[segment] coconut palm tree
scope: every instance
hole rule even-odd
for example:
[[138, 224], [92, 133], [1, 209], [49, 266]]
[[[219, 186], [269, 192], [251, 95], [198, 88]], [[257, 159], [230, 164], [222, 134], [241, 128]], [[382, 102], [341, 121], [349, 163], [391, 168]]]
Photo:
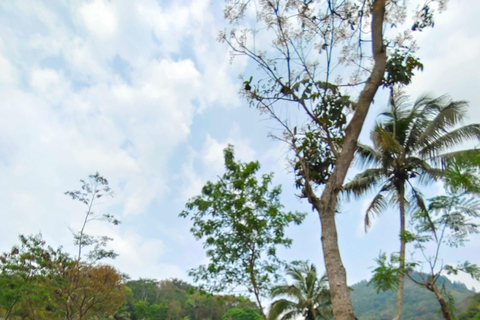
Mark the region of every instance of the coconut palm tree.
[[[389, 106], [389, 110], [381, 114], [371, 133], [372, 147], [362, 144], [358, 144], [357, 157], [358, 161], [366, 170], [356, 175], [353, 180], [344, 186], [344, 190], [347, 196], [353, 195], [360, 197], [372, 190], [377, 191], [365, 214], [365, 230], [370, 226], [372, 215], [377, 215], [383, 212], [392, 204], [398, 206], [400, 217], [400, 237], [401, 241], [399, 257], [400, 268], [403, 272], [405, 265], [405, 247], [408, 234], [405, 231], [405, 217], [407, 208], [417, 207], [427, 212], [424, 201], [419, 190], [412, 183], [413, 179], [423, 185], [442, 177], [443, 171], [442, 167], [445, 161], [458, 154], [477, 152], [473, 150], [465, 150], [452, 152], [452, 148], [457, 147], [470, 139], [480, 139], [480, 124], [473, 124], [457, 127], [466, 117], [468, 104], [464, 101], [452, 101], [446, 96], [435, 98], [424, 96], [420, 97], [412, 106], [408, 105], [406, 97], [391, 95]], [[396, 307], [395, 320], [399, 319], [402, 314], [404, 273], [399, 274]]]
[[292, 277], [295, 281], [293, 285], [282, 285], [274, 287], [271, 291], [272, 298], [285, 297], [274, 301], [271, 306], [268, 318], [268, 320], [284, 320], [297, 319], [298, 316], [302, 316], [306, 320], [312, 320], [333, 319], [331, 305], [330, 294], [327, 279], [325, 275], [319, 278], [317, 275], [316, 267], [305, 262], [297, 263], [287, 269], [287, 274]]

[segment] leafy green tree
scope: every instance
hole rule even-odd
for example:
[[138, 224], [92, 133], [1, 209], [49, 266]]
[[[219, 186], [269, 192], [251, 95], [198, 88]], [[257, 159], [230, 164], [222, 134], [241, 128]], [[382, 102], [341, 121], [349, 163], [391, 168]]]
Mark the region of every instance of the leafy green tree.
[[161, 304], [152, 304], [150, 305], [144, 301], [138, 301], [134, 307], [134, 314], [137, 320], [148, 320], [167, 319], [168, 317], [169, 310], [168, 306]]
[[104, 236], [97, 237], [85, 233], [87, 224], [92, 221], [106, 221], [115, 225], [119, 225], [120, 221], [110, 214], [99, 214], [93, 210], [99, 199], [108, 196], [114, 196], [108, 184], [108, 181], [97, 172], [96, 174], [90, 175], [88, 180], [79, 180], [82, 183], [81, 190], [71, 191], [64, 192], [74, 200], [77, 200], [84, 204], [87, 208], [82, 226], [79, 231], [72, 231], [74, 236], [74, 243], [78, 248], [78, 252], [77, 261], [80, 262], [82, 257], [82, 251], [85, 247], [92, 246], [94, 248], [90, 250], [87, 256], [91, 262], [95, 262], [105, 258], [114, 258], [118, 255], [114, 251], [105, 249], [108, 242], [112, 240], [110, 237]]
[[258, 310], [252, 308], [246, 307], [242, 308], [235, 308], [231, 309], [226, 313], [222, 316], [222, 320], [262, 320], [263, 318], [258, 311]]
[[190, 200], [186, 205], [186, 209], [179, 216], [184, 217], [191, 217], [193, 224], [191, 231], [196, 239], [202, 239], [210, 261], [208, 265], [201, 266], [190, 273], [196, 281], [203, 281], [210, 290], [217, 291], [224, 291], [240, 285], [245, 286], [255, 297], [263, 317], [265, 316], [261, 302], [261, 298], [268, 290], [272, 277], [276, 275], [281, 264], [276, 255], [277, 246], [290, 247], [292, 240], [285, 236], [285, 228], [291, 223], [300, 224], [306, 215], [302, 213], [283, 212], [279, 198], [282, 189], [278, 186], [270, 189], [273, 174], [264, 174], [258, 179], [256, 175], [261, 165], [257, 162], [244, 163], [235, 161], [234, 156], [233, 145], [224, 149], [225, 167], [226, 171], [216, 183], [209, 182], [202, 188], [202, 194]]
[[307, 320], [333, 319], [330, 294], [327, 281], [326, 276], [318, 277], [316, 267], [305, 262], [298, 262], [287, 268], [287, 274], [295, 280], [294, 284], [290, 285], [287, 284], [283, 285], [275, 286], [271, 291], [272, 298], [285, 296], [289, 299], [282, 298], [274, 301], [271, 306], [268, 319], [271, 320], [285, 320], [296, 319], [300, 316]]
[[183, 311], [181, 304], [177, 301], [175, 300], [171, 300], [168, 306], [168, 319], [171, 320], [178, 320], [181, 318]]
[[348, 195], [353, 194], [358, 197], [365, 195], [370, 189], [378, 192], [372, 201], [365, 214], [365, 227], [368, 228], [372, 215], [384, 212], [392, 203], [399, 207], [400, 225], [400, 250], [398, 260], [400, 267], [400, 271], [398, 275], [397, 298], [395, 319], [399, 319], [402, 312], [406, 245], [408, 238], [406, 231], [406, 210], [408, 206], [418, 206], [422, 211], [427, 212], [426, 206], [419, 190], [412, 183], [413, 179], [423, 184], [436, 180], [442, 176], [444, 172], [440, 166], [435, 166], [455, 155], [475, 153], [475, 150], [457, 151], [451, 154], [451, 149], [471, 139], [480, 139], [480, 124], [474, 124], [458, 127], [459, 123], [464, 120], [467, 114], [467, 103], [463, 101], [453, 101], [444, 96], [438, 98], [420, 97], [410, 108], [404, 96], [395, 96], [392, 91], [389, 110], [381, 114], [379, 120], [373, 129], [371, 135], [373, 147], [359, 144], [357, 153], [359, 162], [369, 168], [355, 176], [353, 180], [345, 185], [343, 189]]
[[160, 293], [159, 292], [160, 288], [159, 287], [159, 281], [154, 279], [141, 279], [135, 280], [127, 282], [128, 287], [131, 289], [133, 295], [137, 300], [149, 303], [150, 304], [156, 303]]
[[65, 283], [61, 275], [62, 271], [73, 263], [66, 253], [62, 252], [60, 248], [56, 250], [46, 245], [40, 234], [32, 236], [20, 236], [20, 246], [14, 246], [10, 252], [4, 253], [0, 256], [0, 317], [5, 320], [18, 318], [27, 319], [61, 319], [64, 315], [64, 310], [60, 308], [56, 301], [58, 289], [63, 287]]

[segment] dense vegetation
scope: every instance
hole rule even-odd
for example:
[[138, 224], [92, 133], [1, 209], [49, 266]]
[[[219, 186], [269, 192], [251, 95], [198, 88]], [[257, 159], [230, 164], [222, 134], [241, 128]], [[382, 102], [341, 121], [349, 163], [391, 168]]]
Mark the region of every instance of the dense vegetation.
[[220, 320], [225, 316], [229, 319], [235, 320], [237, 315], [244, 313], [249, 314], [253, 312], [260, 316], [256, 304], [244, 297], [229, 295], [216, 295], [208, 294], [181, 280], [176, 279], [164, 280], [140, 279], [140, 280], [127, 281], [126, 285], [131, 291], [124, 306], [117, 313], [116, 318], [138, 320], [179, 319], [187, 319], [198, 320], [203, 319]]

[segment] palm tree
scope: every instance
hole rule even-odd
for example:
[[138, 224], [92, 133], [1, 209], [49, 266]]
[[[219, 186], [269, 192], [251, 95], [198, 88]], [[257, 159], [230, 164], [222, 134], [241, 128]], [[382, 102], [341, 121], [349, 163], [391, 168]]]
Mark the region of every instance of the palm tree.
[[[438, 179], [443, 175], [442, 164], [455, 155], [476, 152], [472, 150], [467, 150], [451, 152], [452, 148], [457, 147], [469, 139], [480, 139], [480, 124], [472, 124], [461, 127], [456, 126], [466, 118], [468, 104], [464, 101], [453, 101], [444, 96], [433, 98], [426, 96], [421, 96], [410, 108], [407, 103], [406, 97], [391, 95], [388, 111], [379, 115], [379, 119], [371, 132], [372, 147], [362, 144], [358, 144], [357, 158], [366, 170], [356, 175], [353, 180], [344, 186], [344, 190], [348, 197], [353, 194], [358, 198], [373, 189], [378, 191], [367, 210], [365, 216], [365, 230], [369, 228], [372, 215], [378, 215], [387, 209], [390, 204], [398, 205], [400, 216], [400, 237], [401, 241], [399, 257], [401, 270], [398, 281], [396, 308], [394, 320], [398, 320], [402, 314], [406, 240], [405, 224], [406, 208], [415, 207], [427, 212], [424, 201], [419, 190], [412, 185], [412, 180], [416, 180], [422, 185]], [[408, 201], [405, 195], [409, 195]]]
[[287, 269], [287, 274], [292, 277], [296, 282], [292, 285], [282, 285], [274, 287], [271, 292], [272, 298], [284, 296], [288, 297], [289, 299], [282, 298], [274, 301], [271, 306], [268, 318], [270, 320], [286, 320], [295, 319], [299, 316], [303, 316], [305, 320], [310, 320], [333, 319], [331, 306], [330, 293], [326, 276], [318, 278], [315, 266], [305, 262], [297, 263], [294, 266]]

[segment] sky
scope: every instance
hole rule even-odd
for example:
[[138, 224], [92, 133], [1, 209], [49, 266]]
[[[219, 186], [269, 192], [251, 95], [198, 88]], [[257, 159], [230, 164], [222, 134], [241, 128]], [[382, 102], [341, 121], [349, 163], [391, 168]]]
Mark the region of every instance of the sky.
[[[60, 0], [56, 1], [0, 1], [0, 252], [5, 251], [18, 242], [18, 234], [42, 233], [48, 244], [63, 247], [74, 255], [71, 230], [80, 229], [85, 208], [64, 195], [64, 191], [80, 189], [79, 181], [98, 171], [108, 180], [116, 196], [102, 200], [96, 207], [97, 212], [113, 214], [123, 222], [118, 227], [96, 222], [87, 226], [87, 233], [114, 237], [111, 247], [120, 254], [116, 260], [108, 261], [133, 278], [180, 278], [188, 280], [187, 271], [207, 261], [201, 244], [189, 234], [190, 220], [177, 217], [188, 198], [198, 194], [206, 181], [214, 179], [223, 171], [223, 148], [228, 144], [234, 144], [236, 156], [243, 161], [260, 160], [263, 172], [275, 171], [275, 184], [283, 185], [282, 199], [287, 210], [309, 212], [304, 225], [289, 228], [288, 235], [294, 239], [293, 247], [280, 253], [285, 260], [309, 259], [323, 269], [318, 218], [307, 203], [294, 196], [293, 177], [285, 160], [288, 150], [284, 145], [267, 137], [275, 125], [238, 97], [239, 75], [253, 68], [245, 58], [237, 57], [232, 64], [227, 46], [217, 42], [217, 33], [226, 26], [222, 13], [222, 1], [203, 0], [155, 1]], [[480, 38], [478, 16], [480, 2], [465, 0], [451, 0], [447, 10], [436, 18], [435, 28], [418, 34], [419, 55], [426, 69], [416, 75], [407, 92], [413, 97], [423, 93], [450, 94], [453, 98], [470, 102], [469, 123], [480, 121]], [[398, 217], [394, 214], [385, 214], [378, 218], [368, 235], [363, 232], [363, 213], [368, 203], [369, 197], [342, 206], [337, 218], [340, 248], [350, 284], [369, 278], [375, 258], [381, 252], [398, 251]], [[467, 260], [480, 264], [480, 236], [473, 236], [466, 247], [444, 251], [444, 264]], [[388, 100], [384, 91], [377, 95], [366, 123], [367, 129]], [[480, 283], [459, 276], [470, 287], [480, 290]], [[368, 131], [363, 131], [361, 140], [368, 140]], [[438, 191], [440, 186], [431, 186], [430, 192]]]

